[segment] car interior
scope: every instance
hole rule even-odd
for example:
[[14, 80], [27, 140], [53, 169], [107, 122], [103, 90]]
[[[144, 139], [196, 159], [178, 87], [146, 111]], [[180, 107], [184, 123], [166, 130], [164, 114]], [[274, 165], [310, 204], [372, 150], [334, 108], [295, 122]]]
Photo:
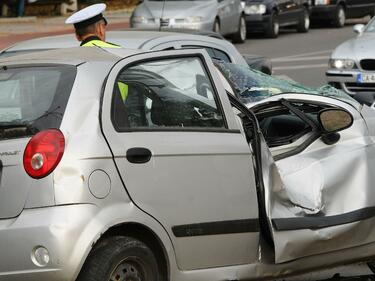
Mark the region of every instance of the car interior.
[[[112, 120], [119, 131], [142, 127], [144, 128], [171, 127], [224, 127], [224, 121], [222, 116], [217, 109], [215, 105], [215, 101], [207, 99], [207, 92], [203, 92], [206, 96], [197, 95], [197, 97], [193, 98], [183, 93], [176, 87], [162, 77], [146, 71], [129, 71], [124, 77], [125, 79], [120, 78], [122, 83], [128, 84], [128, 95], [124, 102], [122, 98], [118, 87], [114, 86], [114, 91], [112, 105]], [[199, 76], [196, 80], [200, 80]]]

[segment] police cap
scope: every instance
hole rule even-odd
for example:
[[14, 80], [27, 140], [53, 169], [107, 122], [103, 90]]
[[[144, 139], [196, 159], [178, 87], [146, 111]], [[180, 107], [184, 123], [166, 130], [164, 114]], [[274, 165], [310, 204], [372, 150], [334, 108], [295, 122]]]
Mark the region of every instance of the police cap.
[[73, 24], [76, 30], [77, 29], [84, 28], [101, 20], [105, 20], [104, 21], [107, 26], [107, 22], [102, 13], [104, 12], [106, 8], [106, 4], [102, 3], [98, 4], [91, 5], [81, 10], [80, 10], [69, 17], [65, 22], [67, 24]]

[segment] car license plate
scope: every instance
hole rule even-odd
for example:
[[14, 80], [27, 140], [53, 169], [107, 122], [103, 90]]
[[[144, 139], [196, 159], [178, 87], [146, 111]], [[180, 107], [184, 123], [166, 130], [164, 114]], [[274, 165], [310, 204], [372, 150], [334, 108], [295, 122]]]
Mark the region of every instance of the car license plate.
[[361, 74], [358, 74], [357, 78], [357, 82], [362, 83], [375, 83], [375, 73], [373, 74], [359, 73]]

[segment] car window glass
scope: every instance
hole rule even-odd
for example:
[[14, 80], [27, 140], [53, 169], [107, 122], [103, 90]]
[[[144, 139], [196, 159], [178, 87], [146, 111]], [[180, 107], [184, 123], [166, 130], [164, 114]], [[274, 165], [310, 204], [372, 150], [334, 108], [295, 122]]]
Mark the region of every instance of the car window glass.
[[125, 130], [135, 128], [195, 128], [224, 128], [225, 124], [223, 116], [219, 108], [216, 96], [210, 80], [199, 57], [189, 57], [187, 58], [181, 58], [160, 60], [140, 63], [124, 69], [119, 73], [114, 87], [112, 107], [112, 119], [117, 130]]
[[[76, 73], [76, 68], [69, 66], [31, 67], [4, 68], [0, 70], [0, 139], [31, 135], [41, 130], [52, 128], [59, 128], [62, 118], [73, 84]], [[7, 133], [6, 129], [12, 128], [17, 128], [17, 134], [12, 135]]]
[[229, 63], [231, 62], [230, 58], [226, 53], [222, 51], [217, 49], [204, 46], [185, 45], [183, 45], [182, 48], [189, 49], [205, 49], [211, 58], [224, 62], [228, 62]]

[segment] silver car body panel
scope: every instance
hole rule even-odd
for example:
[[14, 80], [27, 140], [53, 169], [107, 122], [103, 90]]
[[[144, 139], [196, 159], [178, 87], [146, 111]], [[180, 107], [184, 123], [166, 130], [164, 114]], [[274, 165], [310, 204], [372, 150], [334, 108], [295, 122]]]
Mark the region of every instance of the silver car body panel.
[[[110, 107], [115, 80], [120, 70], [125, 66], [136, 61], [157, 58], [163, 59], [172, 56], [201, 55], [205, 57], [208, 69], [213, 77], [215, 84], [220, 82], [206, 53], [197, 50], [183, 50], [176, 52], [166, 51], [155, 53], [144, 54], [125, 59], [114, 67], [108, 78], [108, 86], [105, 90], [102, 121], [104, 133], [114, 154], [116, 163], [120, 171], [129, 171], [123, 179], [126, 187], [131, 197], [141, 209], [155, 217], [165, 228], [171, 238], [176, 254], [178, 266], [183, 270], [243, 264], [256, 261], [258, 252], [259, 233], [232, 233], [225, 235], [194, 236], [178, 237], [172, 232], [172, 227], [180, 225], [240, 220], [258, 217], [254, 174], [252, 167], [250, 150], [243, 135], [239, 134], [239, 128], [234, 116], [227, 116], [228, 128], [237, 132], [216, 133], [212, 132], [165, 132], [151, 131], [120, 133], [116, 132], [111, 122], [110, 113]], [[126, 151], [134, 147], [144, 147], [152, 151], [152, 162], [145, 164], [132, 164], [126, 160]], [[224, 110], [231, 110], [229, 102], [222, 88], [217, 87]], [[226, 170], [215, 178], [210, 176], [213, 172]], [[236, 190], [229, 188], [236, 178]], [[184, 164], [179, 161], [179, 155], [184, 157]], [[215, 202], [210, 199], [212, 194], [215, 194]], [[186, 176], [189, 180], [181, 180]], [[232, 204], [227, 204], [229, 199]], [[151, 191], [153, 196], [149, 196]]]
[[[304, 150], [296, 155], [290, 156], [273, 163], [271, 154], [263, 153], [263, 168], [266, 192], [267, 214], [272, 219], [269, 223], [273, 230], [273, 237], [275, 245], [275, 262], [280, 263], [311, 255], [353, 247], [374, 242], [373, 224], [375, 223], [371, 210], [375, 204], [372, 183], [375, 179], [373, 173], [366, 168], [375, 166], [375, 144], [369, 135], [367, 126], [360, 113], [351, 106], [345, 103], [327, 98], [300, 94], [297, 100], [302, 101], [319, 102], [339, 107], [349, 111], [355, 119], [353, 125], [340, 133], [340, 141], [333, 145], [324, 144], [319, 138]], [[293, 100], [294, 95], [282, 95], [278, 97]], [[262, 152], [268, 152], [264, 142]], [[332, 238], [337, 242], [332, 244]], [[307, 185], [308, 189], [303, 188]]]

